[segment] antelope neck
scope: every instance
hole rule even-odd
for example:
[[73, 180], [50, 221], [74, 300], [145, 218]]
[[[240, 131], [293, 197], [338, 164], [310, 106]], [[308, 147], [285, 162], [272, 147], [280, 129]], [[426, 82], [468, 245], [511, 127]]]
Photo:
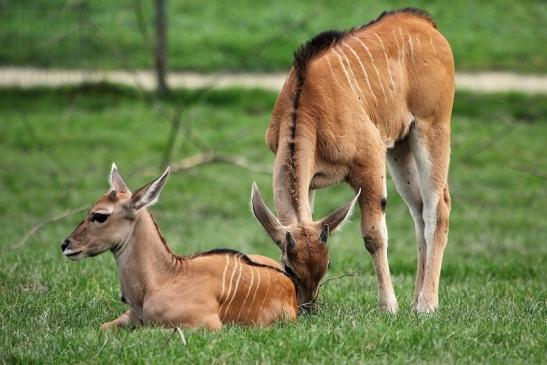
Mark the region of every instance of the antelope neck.
[[160, 233], [152, 216], [148, 211], [144, 210], [137, 214], [134, 230], [131, 236], [120, 251], [116, 257], [117, 267], [123, 295], [132, 307], [142, 307], [145, 294], [159, 287], [177, 272], [183, 268], [181, 264], [181, 258], [174, 255], [168, 247]]
[[295, 171], [299, 178], [297, 181], [292, 181], [293, 177], [291, 177], [290, 168], [288, 163], [289, 157], [289, 151], [280, 151], [276, 157], [273, 174], [273, 188], [274, 200], [279, 220], [283, 225], [288, 226], [296, 223], [312, 221], [311, 208], [308, 195], [309, 187], [309, 178], [304, 174]]

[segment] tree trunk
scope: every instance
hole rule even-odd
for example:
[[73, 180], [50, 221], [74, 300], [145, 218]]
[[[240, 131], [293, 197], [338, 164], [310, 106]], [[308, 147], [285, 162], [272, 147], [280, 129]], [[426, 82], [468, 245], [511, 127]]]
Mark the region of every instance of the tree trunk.
[[168, 92], [167, 77], [167, 44], [166, 21], [166, 6], [167, 0], [155, 0], [155, 31], [156, 35], [155, 50], [155, 65], [157, 84], [157, 93], [159, 97], [165, 96]]

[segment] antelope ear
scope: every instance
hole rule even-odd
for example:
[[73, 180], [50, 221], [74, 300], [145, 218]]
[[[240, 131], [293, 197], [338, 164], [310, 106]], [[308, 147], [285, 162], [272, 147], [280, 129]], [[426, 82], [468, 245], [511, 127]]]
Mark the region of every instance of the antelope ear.
[[286, 247], [287, 251], [295, 251], [296, 249], [296, 242], [294, 237], [288, 230], [286, 233]]
[[252, 184], [251, 203], [252, 211], [255, 217], [275, 243], [281, 248], [283, 247], [285, 238], [285, 230], [279, 220], [266, 205], [263, 200], [260, 191], [255, 183]]
[[322, 229], [320, 235], [319, 242], [322, 243], [326, 244], [328, 240], [329, 232], [330, 229], [329, 224], [323, 224]]
[[112, 165], [111, 170], [109, 177], [110, 190], [113, 191], [121, 193], [122, 192], [129, 192], [129, 190], [122, 177], [121, 176], [115, 163], [113, 161]]
[[319, 223], [324, 229], [325, 225], [328, 225], [327, 230], [327, 238], [328, 236], [328, 231], [333, 232], [340, 228], [341, 228], [342, 224], [347, 221], [350, 217], [354, 206], [357, 201], [358, 197], [360, 196], [361, 190], [359, 190], [355, 197], [352, 200], [342, 207], [338, 209], [320, 221]]
[[170, 169], [171, 168], [167, 167], [162, 175], [158, 178], [142, 187], [132, 194], [131, 201], [131, 209], [138, 210], [144, 207], [149, 206], [155, 204], [158, 200], [161, 192], [166, 183], [170, 173]]

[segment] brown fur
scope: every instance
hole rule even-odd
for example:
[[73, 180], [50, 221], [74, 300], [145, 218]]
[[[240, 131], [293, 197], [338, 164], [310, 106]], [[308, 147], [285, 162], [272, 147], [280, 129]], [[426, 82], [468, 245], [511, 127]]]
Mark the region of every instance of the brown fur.
[[[438, 303], [438, 285], [443, 252], [446, 245], [450, 204], [447, 179], [450, 150], [450, 122], [454, 91], [454, 66], [450, 45], [436, 29], [436, 25], [426, 13], [415, 9], [404, 9], [382, 14], [377, 20], [346, 32], [326, 32], [313, 39], [297, 51], [294, 65], [276, 102], [266, 137], [267, 144], [276, 155], [274, 167], [274, 197], [281, 229], [296, 233], [296, 248], [291, 255], [284, 253], [284, 263], [290, 266], [300, 281], [316, 289], [328, 261], [326, 245], [319, 244], [317, 239], [321, 225], [313, 222], [309, 191], [344, 181], [362, 192], [359, 198], [362, 234], [373, 260], [378, 280], [379, 302], [382, 309], [392, 312], [397, 310], [387, 259], [387, 234], [384, 217], [386, 182], [386, 159], [397, 189], [407, 203], [415, 221], [418, 250], [418, 268], [414, 306], [420, 313], [436, 310]], [[313, 301], [316, 295], [309, 291], [304, 301]], [[320, 267], [319, 274], [312, 278], [312, 271]]]
[[[167, 177], [164, 173], [162, 184], [152, 184], [135, 201], [135, 194], [131, 194], [125, 186], [112, 186], [120, 190], [113, 199], [110, 193], [102, 197], [91, 209], [87, 217], [63, 243], [62, 250], [68, 258], [76, 260], [97, 255], [108, 250], [112, 251], [116, 259], [124, 300], [131, 308], [115, 320], [101, 325], [103, 329], [122, 326], [157, 325], [169, 327], [185, 326], [220, 329], [222, 324], [269, 325], [280, 320], [297, 320], [297, 311], [295, 286], [290, 278], [273, 259], [257, 255], [247, 256], [233, 250], [218, 250], [187, 257], [176, 255], [170, 250], [146, 206], [155, 202]], [[92, 221], [92, 216], [98, 212], [108, 213], [108, 218], [103, 222]], [[113, 168], [113, 185], [124, 180], [116, 180], [117, 169]], [[148, 190], [154, 195], [146, 199]]]

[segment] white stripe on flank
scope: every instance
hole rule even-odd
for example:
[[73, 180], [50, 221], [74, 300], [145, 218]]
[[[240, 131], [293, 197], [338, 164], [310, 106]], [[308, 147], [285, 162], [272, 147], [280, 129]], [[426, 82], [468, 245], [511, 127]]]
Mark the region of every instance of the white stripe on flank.
[[239, 312], [237, 317], [235, 321], [237, 322], [239, 319], [243, 309], [244, 308], [248, 297], [251, 291], [254, 280], [254, 267], [250, 266], [249, 267], [249, 268], [251, 272], [251, 277], [247, 293], [242, 304]]
[[237, 291], [240, 281], [242, 274], [243, 269], [241, 261], [241, 257], [239, 257], [237, 258], [237, 262], [239, 269], [239, 275], [237, 279], [233, 294], [231, 298], [226, 307], [225, 314], [229, 311], [228, 310], [234, 299], [237, 295]]
[[271, 284], [271, 280], [270, 276], [271, 274], [270, 272], [265, 270], [265, 272], [268, 277], [268, 283], [266, 287], [266, 292], [261, 303], [258, 313], [261, 313], [265, 301], [268, 297], [269, 292]]
[[327, 54], [326, 58], [328, 65], [331, 76], [332, 77], [339, 88], [342, 89], [342, 87], [338, 79], [334, 73], [332, 65], [330, 59], [330, 58]]
[[[348, 69], [349, 67], [349, 71], [351, 72], [351, 68], [350, 70], [349, 66], [347, 69], [346, 66], [343, 61], [341, 56], [335, 48], [332, 48], [333, 51], [336, 55], [343, 69], [346, 76], [347, 80], [350, 85], [350, 86], [354, 93], [358, 93], [356, 89], [355, 89], [351, 80], [350, 75], [348, 72]], [[364, 99], [363, 95], [362, 97], [362, 92], [360, 92], [362, 98]]]
[[225, 286], [225, 280], [227, 271], [229, 264], [229, 255], [226, 255], [226, 262], [225, 267], [223, 272], [222, 281], [222, 289], [220, 297], [222, 299], [224, 294]]
[[[340, 47], [339, 51], [340, 53], [343, 57], [347, 65], [347, 67], [354, 83], [358, 90], [362, 100], [366, 100], [363, 92], [359, 85], [359, 84], [351, 66], [349, 58], [346, 55]], [[343, 45], [347, 47], [348, 47], [353, 51], [348, 45], [344, 44]], [[375, 95], [373, 93], [374, 99], [376, 99]], [[359, 57], [358, 60], [360, 62]]]
[[406, 60], [405, 51], [405, 45], [404, 36], [403, 36], [401, 28], [399, 26], [399, 34], [401, 38], [402, 48], [402, 54], [403, 62], [407, 61]]
[[413, 42], [412, 44], [412, 38], [410, 34], [408, 35], [409, 49], [410, 47], [412, 61], [414, 62], [414, 51], [412, 46]]
[[421, 41], [418, 33], [416, 36], [416, 38], [418, 46], [419, 47], [421, 47]]
[[248, 316], [250, 312], [254, 303], [257, 293], [260, 287], [261, 276], [260, 275], [260, 269], [257, 268], [257, 274], [258, 278], [255, 291], [254, 292], [253, 296], [249, 305]]
[[436, 56], [437, 56], [437, 52], [435, 47], [431, 34], [430, 37], [430, 42]]
[[393, 91], [395, 87], [395, 83], [393, 79], [389, 62], [387, 55], [387, 52], [384, 44], [382, 40], [377, 34], [373, 32], [374, 36], [377, 38], [380, 43], [383, 50], [387, 67], [388, 74], [390, 81], [391, 88]]
[[397, 59], [400, 70], [402, 71], [402, 67], [400, 59], [400, 49], [397, 36], [395, 30], [393, 29], [392, 31], [394, 36], [397, 47]]
[[[222, 281], [222, 291], [219, 300], [223, 302], [221, 304], [219, 307], [219, 314], [220, 316], [223, 307], [230, 293], [231, 287], [231, 280], [233, 279], [230, 279], [230, 287], [228, 291], [228, 293], [225, 298], [224, 296], [225, 286], [225, 281], [227, 270], [230, 265], [230, 255], [226, 255], [226, 265], [224, 269]], [[232, 275], [233, 277], [233, 273], [232, 271]]]
[[[232, 284], [237, 268], [237, 259], [238, 258], [234, 259], [234, 263], [233, 267], [234, 267], [231, 275], [230, 282], [227, 294], [226, 293], [226, 298], [223, 303], [222, 306], [224, 306], [230, 297], [231, 295]], [[223, 308], [219, 308], [219, 316], [221, 313], [221, 309]], [[224, 316], [225, 315], [227, 311], [227, 307], [224, 312]]]
[[359, 63], [365, 77], [369, 90], [376, 102], [377, 100], [377, 99], [373, 91], [368, 77], [368, 73], [367, 73], [365, 68], [356, 52], [348, 45], [344, 43], [343, 45], [349, 49], [352, 53]]
[[[367, 46], [360, 38], [356, 37], [352, 34], [351, 37], [357, 40], [363, 47], [367, 53], [370, 58], [373, 67], [378, 78], [380, 85], [385, 100], [387, 98], [380, 75], [376, 66], [372, 55]], [[354, 52], [355, 56], [357, 57], [356, 53]], [[362, 66], [360, 59], [359, 62]]]

